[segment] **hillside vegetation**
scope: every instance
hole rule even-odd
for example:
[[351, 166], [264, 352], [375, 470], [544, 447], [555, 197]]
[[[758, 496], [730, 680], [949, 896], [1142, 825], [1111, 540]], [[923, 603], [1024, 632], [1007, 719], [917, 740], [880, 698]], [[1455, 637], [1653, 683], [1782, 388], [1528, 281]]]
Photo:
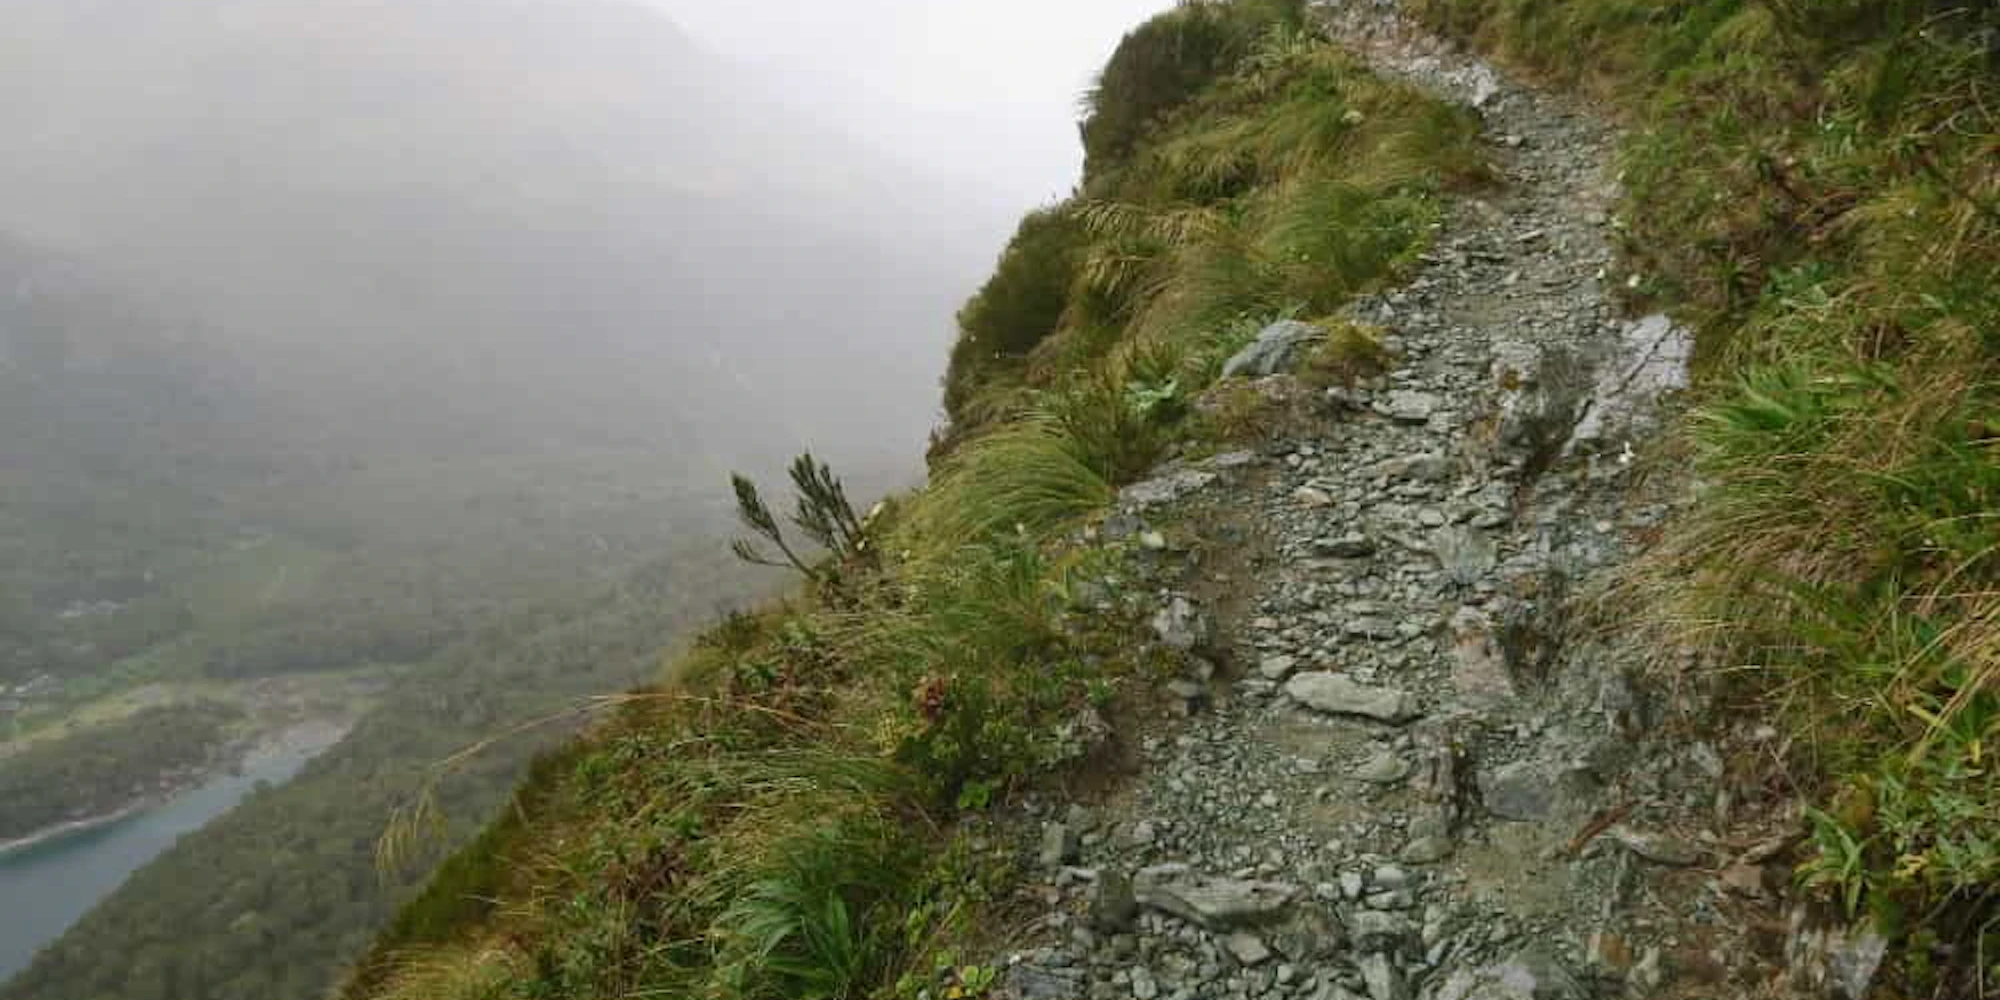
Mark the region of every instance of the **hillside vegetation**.
[[[1307, 29], [1296, 3], [1186, 4], [1128, 35], [1089, 102], [1089, 172], [1074, 198], [1029, 216], [963, 319], [946, 392], [954, 423], [936, 444], [931, 485], [860, 521], [810, 462], [794, 472], [802, 501], [792, 524], [834, 553], [804, 566], [807, 583], [789, 602], [719, 624], [653, 689], [628, 696], [619, 717], [541, 762], [508, 811], [403, 910], [343, 991], [348, 998], [968, 995], [991, 983], [994, 970], [961, 962], [969, 937], [991, 922], [1008, 864], [961, 831], [958, 820], [1091, 753], [1088, 733], [1161, 667], [1131, 635], [1130, 607], [1100, 600], [1106, 567], [1060, 542], [1180, 439], [1214, 434], [1191, 404], [1229, 355], [1274, 317], [1326, 317], [1351, 296], [1389, 283], [1424, 247], [1444, 189], [1480, 178], [1470, 116], [1369, 74]], [[785, 527], [746, 480], [738, 484], [745, 520], [764, 540], [742, 554], [786, 565]], [[390, 861], [422, 829], [421, 811], [384, 841]], [[1361, 358], [1353, 336], [1326, 341]]]
[[0, 841], [26, 836], [54, 825], [103, 815], [132, 803], [136, 788], [142, 795], [155, 791], [163, 776], [200, 768], [219, 753], [242, 713], [237, 707], [210, 702], [155, 706], [81, 735], [70, 734], [0, 757]]
[[2000, 787], [1985, 760], [2000, 710], [2000, 294], [2000, 14], [1988, 4], [1924, 0], [1698, 0], [1670, 5], [1603, 0], [1423, 0], [1415, 6], [1425, 22], [1557, 82], [1591, 88], [1631, 119], [1623, 160], [1625, 249], [1641, 276], [1632, 297], [1668, 305], [1699, 325], [1707, 388], [1688, 430], [1707, 486], [1658, 569], [1686, 624], [1714, 641], [1798, 736], [1795, 773], [1812, 798], [1816, 854], [1801, 876], [1843, 904], [1916, 936], [1910, 962], [1920, 972], [1933, 942], [1975, 948], [2000, 862]]
[[[1300, 5], [1244, 1], [1184, 4], [1127, 36], [1088, 101], [1086, 177], [1071, 198], [1027, 216], [986, 286], [965, 306], [944, 389], [951, 424], [935, 439], [931, 486], [887, 507], [788, 604], [726, 622], [615, 721], [544, 761], [510, 813], [450, 864], [379, 942], [344, 994], [357, 998], [673, 996], [810, 997], [979, 993], [993, 972], [958, 961], [1009, 876], [955, 821], [1075, 758], [1079, 712], [1117, 706], [1152, 668], [1119, 612], [1091, 606], [1097, 567], [1060, 541], [1166, 453], [1240, 432], [1226, 408], [1194, 405], [1230, 354], [1271, 318], [1305, 318], [1328, 328], [1314, 369], [1361, 368], [1380, 353], [1366, 331], [1329, 319], [1348, 298], [1391, 282], [1424, 247], [1445, 191], [1483, 181], [1469, 116], [1368, 74], [1313, 32]], [[1742, 711], [1772, 714], [1794, 734], [1785, 775], [1814, 807], [1801, 887], [1900, 936], [1903, 973], [1912, 993], [1938, 984], [1933, 961], [1976, 962], [2000, 861], [2000, 812], [1985, 749], [2000, 713], [2000, 474], [1994, 357], [2000, 345], [2000, 17], [1982, 4], [1843, 0], [1417, 0], [1422, 23], [1559, 84], [1590, 90], [1627, 119], [1622, 231], [1634, 307], [1668, 307], [1700, 330], [1700, 385], [1686, 431], [1702, 488], [1648, 566], [1662, 617], [1729, 663]]]

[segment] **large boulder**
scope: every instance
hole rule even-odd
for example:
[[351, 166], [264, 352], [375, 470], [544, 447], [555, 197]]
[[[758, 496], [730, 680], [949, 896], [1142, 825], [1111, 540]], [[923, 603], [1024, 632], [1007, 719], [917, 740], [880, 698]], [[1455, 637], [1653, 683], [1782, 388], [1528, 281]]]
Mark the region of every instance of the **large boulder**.
[[1215, 932], [1282, 921], [1289, 906], [1303, 894], [1299, 887], [1281, 883], [1204, 876], [1196, 874], [1184, 865], [1171, 864], [1142, 869], [1132, 882], [1138, 904], [1173, 915]]
[[1407, 723], [1421, 716], [1421, 708], [1413, 695], [1401, 690], [1360, 684], [1343, 675], [1326, 672], [1309, 672], [1295, 675], [1286, 684], [1284, 690], [1289, 697], [1315, 711], [1330, 714], [1360, 716], [1391, 724]]

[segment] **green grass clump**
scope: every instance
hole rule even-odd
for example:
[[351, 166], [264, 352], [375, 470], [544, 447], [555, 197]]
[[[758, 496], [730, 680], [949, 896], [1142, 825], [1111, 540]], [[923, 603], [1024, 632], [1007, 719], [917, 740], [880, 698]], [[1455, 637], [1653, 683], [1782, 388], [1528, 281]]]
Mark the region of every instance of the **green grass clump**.
[[1187, 0], [1171, 11], [1150, 20], [1124, 38], [1087, 97], [1082, 133], [1088, 169], [1101, 169], [1129, 155], [1160, 118], [1193, 99], [1236, 68], [1272, 30], [1296, 30], [1303, 22], [1302, 0]]
[[[967, 307], [947, 384], [947, 407], [956, 434], [939, 453], [975, 436], [979, 427], [1031, 411], [1033, 395], [1095, 378], [1125, 381], [1118, 391], [1155, 392], [1170, 379], [1134, 383], [1127, 361], [1147, 352], [1172, 354], [1190, 362], [1170, 377], [1178, 394], [1197, 396], [1220, 370], [1215, 345], [1240, 330], [1285, 315], [1331, 315], [1354, 296], [1384, 286], [1412, 265], [1439, 220], [1441, 192], [1481, 181], [1474, 117], [1403, 86], [1379, 80], [1332, 44], [1243, 4], [1203, 4], [1180, 7], [1154, 23], [1179, 30], [1205, 18], [1264, 17], [1265, 25], [1223, 72], [1212, 72], [1199, 45], [1184, 54], [1205, 85], [1153, 111], [1153, 127], [1117, 156], [1092, 158], [1078, 193], [1066, 203], [1030, 217], [992, 282]], [[999, 351], [993, 316], [1030, 316], [1009, 350]], [[1160, 59], [1178, 48], [1153, 49], [1151, 26], [1126, 41]]]
[[1995, 427], [2000, 351], [2000, 60], [1993, 47], [2000, 9], [1950, 0], [1704, 0], [1667, 7], [1624, 0], [1421, 0], [1427, 22], [1545, 75], [1613, 98], [1631, 121], [1622, 164], [1629, 197], [1621, 216], [1641, 302], [1669, 303], [1697, 325], [1705, 388], [1691, 427], [1709, 489], [1669, 539], [1662, 577], [1687, 612], [1749, 663], [1803, 735], [1804, 761], [1818, 779], [1817, 855], [1802, 874], [1851, 908], [1869, 907], [1895, 925], [1964, 937], [1960, 955], [1976, 954], [1990, 885], [2000, 872], [2000, 793], [1986, 761], [2000, 716], [2000, 427]]
[[1046, 559], [1034, 539], [1016, 538], [958, 548], [947, 558], [906, 560], [852, 570], [843, 600], [734, 616], [711, 630], [659, 689], [626, 696], [619, 716], [561, 754], [544, 759], [516, 804], [467, 854], [451, 863], [383, 939], [344, 991], [347, 998], [537, 1000], [643, 995], [737, 998], [830, 998], [901, 995], [989, 977], [991, 971], [940, 960], [968, 932], [1006, 865], [965, 850], [949, 831], [960, 810], [982, 808], [1020, 781], [1074, 756], [1059, 727], [1133, 665], [1111, 636], [1077, 630], [1066, 623], [1065, 568]]

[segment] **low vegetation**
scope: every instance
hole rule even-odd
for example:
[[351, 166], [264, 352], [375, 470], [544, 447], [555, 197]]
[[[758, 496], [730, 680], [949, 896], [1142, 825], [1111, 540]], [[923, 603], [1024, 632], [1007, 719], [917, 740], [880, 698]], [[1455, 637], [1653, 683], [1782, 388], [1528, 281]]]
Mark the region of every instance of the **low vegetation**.
[[1631, 122], [1623, 166], [1629, 197], [1622, 218], [1637, 300], [1670, 305], [1698, 325], [1707, 386], [1690, 428], [1707, 488], [1671, 543], [1662, 578], [1688, 619], [1748, 670], [1756, 689], [1790, 718], [1811, 797], [1817, 853], [1800, 875], [1850, 911], [1868, 911], [1909, 938], [1904, 963], [1915, 990], [1929, 990], [1930, 943], [1952, 946], [1960, 956], [1992, 955], [1990, 887], [2000, 875], [2000, 787], [1987, 760], [2000, 713], [2000, 360], [2000, 23], [1992, 5], [1946, 0], [1705, 0], [1669, 5], [1609, 0], [1421, 0], [1425, 21], [1543, 75], [1608, 97]]
[[[1088, 174], [1074, 199], [1029, 216], [986, 287], [967, 305], [945, 392], [954, 423], [937, 441], [930, 486], [856, 519], [831, 474], [807, 458], [794, 471], [797, 513], [785, 523], [753, 482], [738, 478], [739, 511], [753, 535], [739, 555], [804, 571], [809, 583], [788, 602], [716, 624], [656, 687], [624, 697], [617, 717], [541, 763], [509, 812], [445, 866], [372, 949], [343, 991], [350, 1000], [652, 996], [803, 998], [978, 995], [996, 972], [964, 961], [977, 934], [1004, 924], [1010, 861], [977, 844], [978, 813], [1101, 749], [1106, 716], [1166, 665], [1135, 637], [1140, 609], [1101, 588], [1116, 553], [1064, 543], [1196, 427], [1194, 399], [1215, 382], [1225, 359], [1273, 318], [1331, 317], [1349, 297], [1389, 282], [1425, 246], [1444, 189], [1480, 179], [1470, 117], [1370, 75], [1301, 27], [1298, 5], [1247, 1], [1184, 4], [1129, 36], [1091, 97]], [[1370, 364], [1372, 337], [1331, 323], [1325, 377], [1337, 380]]]

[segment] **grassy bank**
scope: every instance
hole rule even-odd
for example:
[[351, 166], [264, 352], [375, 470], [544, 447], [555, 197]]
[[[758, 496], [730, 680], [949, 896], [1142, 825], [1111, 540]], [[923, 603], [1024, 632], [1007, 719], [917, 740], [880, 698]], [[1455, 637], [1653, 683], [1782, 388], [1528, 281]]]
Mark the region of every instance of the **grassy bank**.
[[[347, 998], [759, 997], [968, 996], [985, 990], [995, 971], [966, 963], [979, 936], [999, 926], [1013, 858], [981, 845], [971, 818], [1103, 750], [1101, 726], [1136, 705], [1173, 659], [1135, 639], [1149, 608], [1137, 594], [1104, 598], [1120, 554], [1066, 542], [1181, 438], [1205, 432], [1191, 402], [1216, 379], [1223, 360], [1272, 318], [1329, 316], [1351, 296], [1391, 282], [1425, 245], [1445, 188], [1479, 178], [1470, 118], [1409, 90], [1381, 82], [1304, 29], [1297, 5], [1247, 1], [1180, 6], [1128, 35], [1089, 102], [1087, 175], [1074, 198], [1029, 216], [986, 287], [967, 305], [945, 392], [953, 423], [937, 442], [930, 485], [860, 522], [826, 514], [824, 482], [809, 487], [796, 524], [837, 553], [804, 566], [809, 579], [789, 602], [715, 625], [658, 687], [622, 698], [615, 718], [539, 764], [508, 813], [443, 868], [383, 936], [343, 991]], [[789, 563], [772, 544], [777, 517], [751, 516], [771, 562]], [[388, 862], [422, 826], [421, 814], [386, 841]], [[1328, 349], [1364, 355], [1345, 327]]]
[[2000, 279], [2000, 16], [1991, 5], [1907, 0], [1698, 0], [1666, 5], [1615, 0], [1419, 0], [1422, 20], [1535, 74], [1603, 96], [1626, 118], [1624, 248], [1639, 275], [1634, 298], [1671, 307], [1698, 325], [1706, 388], [1689, 430], [1706, 484], [1698, 509], [1681, 523], [1663, 574], [1686, 619], [1721, 644], [1798, 736], [1796, 762], [1813, 798], [1816, 854], [1800, 875], [1850, 911], [1868, 910], [1910, 936], [1904, 955], [1919, 987], [1935, 943], [1975, 955], [2000, 861], [2000, 787], [1985, 760], [2000, 709]]

